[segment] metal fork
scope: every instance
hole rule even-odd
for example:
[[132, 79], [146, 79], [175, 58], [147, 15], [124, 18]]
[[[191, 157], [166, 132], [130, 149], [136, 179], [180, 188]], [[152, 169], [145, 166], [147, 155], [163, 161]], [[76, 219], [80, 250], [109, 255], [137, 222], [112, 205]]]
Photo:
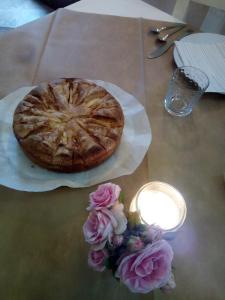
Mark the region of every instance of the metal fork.
[[169, 37], [179, 31], [183, 29], [186, 25], [184, 23], [183, 25], [179, 25], [181, 26], [175, 28], [175, 29], [164, 35], [160, 35], [158, 36], [158, 40], [161, 42], [166, 42]]
[[173, 28], [182, 26], [184, 24], [178, 23], [174, 23], [174, 24], [167, 26], [163, 26], [159, 28], [155, 27], [157, 28], [152, 28], [149, 30], [153, 33], [159, 34], [160, 32], [165, 31], [169, 29], [172, 29]]

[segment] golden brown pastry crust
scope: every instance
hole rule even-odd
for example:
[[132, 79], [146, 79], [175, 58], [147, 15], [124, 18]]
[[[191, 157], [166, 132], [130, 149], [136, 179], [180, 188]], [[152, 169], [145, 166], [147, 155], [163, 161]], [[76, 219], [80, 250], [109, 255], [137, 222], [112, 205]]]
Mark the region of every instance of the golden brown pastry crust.
[[14, 113], [13, 126], [14, 133], [25, 154], [35, 163], [42, 167], [52, 170], [62, 172], [74, 172], [86, 170], [98, 165], [111, 156], [119, 144], [124, 126], [124, 118], [121, 106], [116, 99], [103, 88], [93, 83], [80, 79], [68, 78], [70, 79], [61, 79], [41, 84], [30, 92], [18, 105]]

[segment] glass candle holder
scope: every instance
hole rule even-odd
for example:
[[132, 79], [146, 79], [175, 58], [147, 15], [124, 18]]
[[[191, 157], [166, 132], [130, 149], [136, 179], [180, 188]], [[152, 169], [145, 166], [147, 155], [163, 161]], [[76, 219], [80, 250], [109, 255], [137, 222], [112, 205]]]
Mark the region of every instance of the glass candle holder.
[[182, 225], [186, 217], [186, 204], [184, 199], [180, 192], [170, 185], [166, 183], [156, 181], [148, 183], [140, 188], [132, 202], [130, 208], [130, 212], [137, 212], [139, 216], [140, 222], [149, 225], [156, 225], [162, 228], [165, 233], [169, 233], [176, 232]]

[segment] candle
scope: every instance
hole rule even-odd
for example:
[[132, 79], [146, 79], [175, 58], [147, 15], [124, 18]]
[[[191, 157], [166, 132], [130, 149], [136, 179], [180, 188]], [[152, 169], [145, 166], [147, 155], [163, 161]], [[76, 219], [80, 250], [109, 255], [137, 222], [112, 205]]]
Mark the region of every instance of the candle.
[[168, 231], [176, 231], [183, 223], [185, 219], [186, 215], [186, 205], [184, 200], [182, 196], [175, 188], [168, 184], [160, 182], [150, 182], [142, 187], [137, 193], [131, 204], [130, 210], [138, 212], [141, 222], [149, 225], [154, 224], [160, 226], [163, 230]]

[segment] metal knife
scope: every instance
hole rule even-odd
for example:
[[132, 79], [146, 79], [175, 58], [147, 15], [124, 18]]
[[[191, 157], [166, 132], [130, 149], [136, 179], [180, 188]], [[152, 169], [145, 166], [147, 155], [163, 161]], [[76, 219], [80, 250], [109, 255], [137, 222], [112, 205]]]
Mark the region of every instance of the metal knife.
[[148, 54], [147, 58], [151, 59], [156, 58], [160, 56], [166, 52], [174, 43], [174, 42], [179, 40], [184, 37], [194, 32], [192, 31], [194, 30], [187, 30], [183, 32], [182, 32], [178, 35], [177, 36], [175, 39], [169, 41], [164, 45], [163, 45], [158, 48], [154, 50], [149, 54]]

